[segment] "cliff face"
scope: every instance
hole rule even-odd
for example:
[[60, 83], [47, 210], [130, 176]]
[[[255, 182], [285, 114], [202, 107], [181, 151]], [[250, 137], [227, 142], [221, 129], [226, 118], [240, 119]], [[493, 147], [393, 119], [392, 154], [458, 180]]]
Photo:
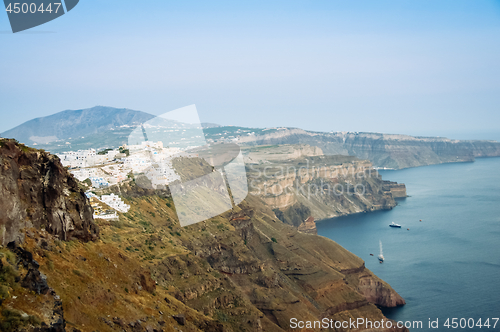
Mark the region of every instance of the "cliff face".
[[98, 228], [93, 221], [92, 210], [84, 193], [78, 186], [76, 181], [60, 163], [58, 158], [42, 151], [29, 148], [12, 140], [0, 139], [0, 207], [0, 229], [1, 241], [3, 245], [13, 241], [22, 242], [24, 238], [23, 228], [35, 227], [39, 229], [43, 228], [60, 239], [64, 240], [79, 239], [84, 241], [95, 240], [98, 236]]
[[320, 147], [325, 155], [338, 155], [338, 154], [355, 156], [361, 159], [366, 159], [371, 161], [375, 167], [399, 169], [404, 168], [452, 162], [471, 162], [477, 157], [495, 157], [500, 156], [500, 143], [493, 141], [463, 141], [437, 137], [415, 137], [404, 135], [369, 133], [336, 132], [332, 133], [312, 132], [299, 129], [283, 128], [276, 132], [269, 133], [265, 132], [259, 135], [238, 137], [238, 142], [247, 145], [303, 144]]
[[467, 162], [474, 161], [475, 157], [481, 157], [500, 156], [500, 143], [484, 141], [464, 141], [452, 140], [444, 138], [436, 138], [414, 137], [402, 135], [393, 135], [360, 133], [358, 134], [348, 133], [341, 136], [344, 142], [343, 144], [349, 155], [355, 155], [361, 158], [370, 160], [378, 167], [392, 168], [396, 169], [452, 162]]
[[[131, 209], [117, 220], [99, 220], [100, 236], [96, 241], [82, 242], [96, 236], [96, 226], [85, 218], [86, 203], [73, 180], [54, 158], [40, 151], [28, 149], [11, 141], [4, 141], [2, 148], [2, 179], [9, 184], [0, 197], [0, 204], [10, 209], [29, 200], [32, 211], [20, 219], [11, 218], [9, 230], [16, 229], [14, 239], [20, 239], [19, 230], [27, 225], [26, 236], [21, 246], [11, 243], [5, 248], [0, 248], [0, 277], [0, 331], [8, 324], [8, 331], [96, 331], [174, 331], [180, 329], [190, 331], [289, 331], [291, 318], [302, 320], [316, 320], [326, 317], [336, 320], [361, 317], [372, 320], [386, 319], [376, 305], [395, 306], [404, 304], [404, 300], [388, 285], [365, 268], [363, 261], [334, 242], [325, 238], [299, 232], [296, 227], [281, 222], [272, 210], [257, 197], [249, 195], [246, 200], [232, 210], [203, 222], [180, 228], [169, 192], [140, 189], [134, 181], [107, 190], [120, 192]], [[57, 219], [48, 217], [54, 214], [71, 221], [72, 228], [55, 227]], [[31, 187], [39, 193], [28, 196]], [[22, 213], [22, 209], [16, 209], [12, 215]]]
[[406, 188], [405, 184], [400, 184], [396, 182], [384, 180], [383, 182], [383, 186], [382, 186], [384, 191], [390, 191], [394, 199], [395, 198], [403, 198], [407, 197]]
[[[387, 181], [383, 181], [381, 177], [368, 161], [346, 156], [317, 156], [281, 161], [276, 160], [253, 164], [247, 164], [250, 194], [260, 197], [265, 203], [273, 208], [281, 210], [284, 214], [277, 212], [280, 219], [285, 220], [295, 219], [291, 224], [298, 226], [310, 215], [315, 219], [323, 219], [355, 213], [386, 209], [390, 209], [396, 206], [394, 198], [406, 197], [405, 185]], [[294, 218], [294, 213], [301, 218]], [[291, 208], [294, 212], [287, 212]]]
[[295, 145], [291, 144], [283, 144], [285, 145], [269, 146], [259, 146], [243, 148], [243, 152], [246, 157], [246, 162], [254, 164], [258, 164], [262, 162], [275, 161], [282, 161], [307, 157], [320, 156], [324, 155], [323, 151], [317, 147], [304, 144], [299, 144]]
[[[163, 209], [166, 200], [154, 196], [147, 198], [131, 198], [128, 202], [133, 206], [123, 221], [132, 225], [148, 215], [148, 211], [155, 211], [156, 216], [149, 219], [148, 233], [139, 234], [122, 245], [134, 247], [145, 240], [152, 248], [150, 269], [153, 277], [158, 282], [158, 288], [167, 287], [170, 295], [185, 304], [211, 317], [217, 317], [227, 321], [234, 331], [281, 331], [290, 329], [290, 319], [313, 320], [325, 317], [342, 321], [346, 317], [363, 317], [378, 321], [384, 317], [376, 306], [393, 306], [404, 305], [404, 301], [389, 285], [378, 278], [365, 268], [363, 261], [334, 242], [325, 238], [299, 232], [296, 228], [279, 221], [271, 210], [256, 197], [250, 196], [234, 210], [201, 223], [179, 228], [176, 222], [170, 219], [170, 212]], [[132, 257], [141, 257], [141, 253], [134, 250], [129, 253]], [[107, 231], [103, 231], [103, 236], [108, 237]], [[164, 246], [172, 249], [162, 250]]]

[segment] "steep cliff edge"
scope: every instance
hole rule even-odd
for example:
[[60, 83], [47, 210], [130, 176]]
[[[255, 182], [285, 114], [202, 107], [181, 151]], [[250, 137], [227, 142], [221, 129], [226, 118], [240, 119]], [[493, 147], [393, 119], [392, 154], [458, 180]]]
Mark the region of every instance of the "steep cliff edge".
[[338, 155], [332, 156], [302, 156], [296, 159], [277, 159], [280, 155], [279, 147], [265, 146], [259, 148], [265, 150], [269, 160], [259, 159], [258, 164], [250, 151], [247, 161], [247, 169], [250, 194], [260, 197], [269, 206], [274, 208], [279, 219], [312, 233], [312, 225], [303, 225], [310, 215], [315, 219], [325, 219], [349, 214], [387, 209], [391, 209], [397, 205], [395, 198], [406, 197], [406, 185], [394, 182], [384, 181], [368, 160], [360, 160], [355, 157]]
[[[154, 195], [147, 197], [128, 196], [127, 201], [133, 208], [123, 218], [124, 229], [118, 231], [122, 239], [128, 238], [121, 243], [128, 248], [141, 248], [140, 251], [130, 250], [128, 256], [148, 259], [151, 272], [159, 287], [166, 287], [170, 295], [185, 304], [212, 317], [218, 317], [228, 322], [234, 330], [263, 331], [289, 330], [291, 317], [301, 320], [315, 320], [327, 317], [335, 320], [362, 317], [372, 320], [379, 320], [384, 318], [376, 305], [393, 307], [405, 304], [404, 300], [386, 283], [379, 279], [366, 269], [362, 260], [329, 239], [299, 232], [295, 227], [283, 223], [276, 218], [272, 210], [257, 197], [249, 195], [246, 200], [233, 210], [204, 222], [180, 228], [169, 210], [165, 208], [171, 200]], [[138, 219], [145, 229], [139, 233], [133, 228]], [[115, 236], [103, 227], [103, 239]], [[143, 249], [146, 256], [142, 256]]]
[[61, 240], [79, 239], [85, 241], [95, 240], [98, 236], [98, 228], [93, 221], [92, 210], [84, 193], [79, 187], [77, 182], [61, 164], [58, 158], [43, 151], [29, 148], [12, 140], [0, 139], [0, 238], [3, 245], [13, 241], [22, 242], [24, 238], [23, 228], [34, 227], [38, 229], [43, 228]]
[[[289, 331], [291, 319], [314, 320], [325, 318], [341, 321], [363, 317], [373, 321], [387, 320], [376, 306], [395, 306], [404, 304], [404, 300], [388, 285], [366, 269], [362, 260], [329, 239], [299, 232], [296, 228], [280, 221], [270, 207], [257, 197], [249, 195], [246, 200], [232, 210], [203, 222], [180, 228], [169, 191], [140, 190], [133, 180], [108, 190], [120, 193], [131, 209], [117, 220], [98, 220], [100, 231], [97, 239], [96, 226], [79, 214], [77, 219], [72, 211], [86, 211], [87, 201], [82, 198], [78, 186], [54, 158], [41, 151], [29, 149], [14, 142], [7, 142], [2, 146], [3, 180], [11, 182], [7, 196], [0, 195], [0, 203], [9, 208], [7, 200], [22, 201], [31, 185], [41, 191], [40, 196], [30, 196], [30, 206], [37, 214], [26, 214], [23, 219], [11, 219], [11, 228], [18, 230], [15, 240], [25, 240], [21, 245], [12, 243], [6, 248], [0, 248], [0, 257], [5, 275], [0, 281], [1, 302], [0, 330], [5, 331], [113, 331], [264, 331]], [[68, 217], [74, 230], [54, 227], [48, 216], [54, 214]], [[24, 228], [25, 238], [21, 238], [19, 229]], [[44, 192], [50, 192], [54, 196], [46, 197]]]
[[[320, 148], [325, 155], [349, 155], [368, 160], [376, 167], [398, 169], [435, 164], [455, 162], [470, 162], [479, 157], [500, 157], [500, 143], [495, 141], [477, 140], [455, 140], [442, 137], [414, 137], [406, 135], [354, 132], [314, 132], [293, 128], [277, 128], [272, 130], [262, 130], [257, 134], [248, 136], [241, 136], [235, 135], [238, 144], [249, 145], [305, 144]], [[216, 130], [221, 133], [232, 130], [226, 127], [221, 127]]]

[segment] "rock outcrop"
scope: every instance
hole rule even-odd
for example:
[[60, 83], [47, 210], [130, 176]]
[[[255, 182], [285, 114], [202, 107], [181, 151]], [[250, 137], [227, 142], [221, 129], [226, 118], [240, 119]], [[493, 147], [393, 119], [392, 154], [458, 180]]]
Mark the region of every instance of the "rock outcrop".
[[[19, 246], [14, 242], [10, 242], [1, 254], [2, 258], [5, 254], [13, 254], [15, 258], [11, 260], [0, 261], [3, 270], [0, 273], [2, 281], [0, 287], [4, 289], [8, 286], [9, 290], [14, 292], [20, 290], [24, 293], [23, 298], [19, 300], [20, 306], [13, 306], [12, 300], [17, 300], [17, 296], [13, 296], [11, 300], [8, 295], [5, 299], [6, 303], [1, 302], [2, 306], [0, 321], [0, 331], [25, 331], [48, 332], [64, 332], [66, 325], [61, 300], [53, 288], [49, 287], [47, 283], [47, 277], [39, 270], [40, 264], [33, 258], [33, 254]], [[15, 275], [15, 279], [10, 278]]]
[[317, 235], [317, 231], [316, 224], [313, 217], [309, 216], [305, 221], [298, 226], [298, 231], [304, 233], [308, 234], [312, 234]]
[[406, 197], [406, 185], [388, 181], [384, 181], [368, 160], [360, 160], [355, 157], [337, 155], [335, 156], [320, 156], [304, 157], [292, 160], [276, 160], [247, 165], [249, 189], [250, 194], [258, 196], [268, 205], [282, 212], [275, 211], [279, 219], [298, 227], [309, 215], [316, 219], [324, 219], [356, 213], [387, 209], [391, 209], [397, 205], [395, 198]]
[[22, 242], [24, 238], [23, 230], [33, 226], [39, 229], [43, 228], [60, 239], [65, 240], [77, 239], [85, 241], [95, 240], [98, 236], [98, 228], [93, 221], [92, 210], [84, 193], [79, 187], [77, 182], [73, 177], [61, 164], [58, 158], [43, 151], [29, 148], [12, 140], [0, 139], [0, 240], [3, 245], [13, 241]]
[[388, 191], [392, 193], [393, 198], [405, 198], [407, 197], [406, 188], [405, 184], [401, 184], [396, 182], [384, 180], [383, 182], [383, 186], [382, 186], [384, 191]]

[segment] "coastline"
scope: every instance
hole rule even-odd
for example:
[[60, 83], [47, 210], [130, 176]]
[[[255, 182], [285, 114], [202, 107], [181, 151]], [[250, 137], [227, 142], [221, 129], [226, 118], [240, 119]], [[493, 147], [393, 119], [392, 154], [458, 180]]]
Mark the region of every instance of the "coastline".
[[[499, 262], [497, 258], [487, 253], [500, 251], [496, 235], [500, 231], [497, 219], [499, 208], [495, 203], [500, 197], [493, 184], [499, 177], [495, 170], [498, 166], [499, 158], [482, 158], [473, 163], [467, 164], [449, 163], [426, 168], [422, 167], [387, 172], [396, 180], [405, 182], [411, 192], [411, 197], [399, 201], [398, 209], [368, 215], [358, 214], [317, 221], [318, 234], [331, 239], [365, 260], [367, 267], [389, 284], [406, 299], [407, 305], [400, 308], [382, 309], [385, 316], [396, 320], [418, 320], [439, 319], [444, 321], [448, 317], [486, 318], [494, 316], [495, 294], [500, 294], [500, 289], [491, 279], [497, 272]], [[380, 264], [368, 254], [377, 252], [379, 238], [384, 244], [385, 264]], [[393, 222], [402, 224], [403, 229], [392, 229], [387, 226]], [[472, 225], [471, 220], [482, 221]]]

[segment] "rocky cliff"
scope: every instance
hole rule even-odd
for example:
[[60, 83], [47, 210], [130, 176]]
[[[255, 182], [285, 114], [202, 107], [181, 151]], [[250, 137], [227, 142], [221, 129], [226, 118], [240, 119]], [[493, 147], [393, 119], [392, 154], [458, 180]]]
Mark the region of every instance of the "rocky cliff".
[[95, 240], [98, 235], [98, 228], [93, 221], [92, 210], [84, 193], [79, 187], [77, 182], [61, 164], [58, 158], [43, 151], [29, 148], [12, 140], [0, 139], [0, 203], [0, 238], [3, 245], [13, 241], [22, 242], [24, 237], [23, 229], [34, 227], [38, 229], [45, 229], [51, 234], [62, 240], [80, 239], [84, 241]]
[[[316, 219], [323, 219], [350, 214], [385, 209], [391, 209], [396, 206], [395, 198], [406, 197], [406, 190], [405, 185], [383, 180], [369, 161], [360, 160], [355, 157], [338, 155], [334, 156], [314, 156], [310, 157], [302, 156], [297, 159], [277, 159], [280, 153], [272, 154], [273, 150], [279, 149], [272, 146], [266, 146], [267, 156], [274, 156], [268, 160], [261, 160], [257, 163], [250, 152], [247, 161], [247, 168], [250, 194], [258, 196], [269, 206], [273, 208], [281, 220], [298, 227], [310, 216]], [[307, 229], [312, 229], [310, 224]]]
[[405, 184], [403, 184], [391, 181], [384, 180], [382, 186], [383, 190], [391, 192], [393, 198], [403, 198], [408, 197], [406, 192], [406, 188]]
[[[398, 169], [435, 164], [454, 162], [470, 162], [479, 157], [500, 157], [500, 143], [495, 141], [469, 141], [455, 140], [439, 137], [414, 137], [406, 135], [397, 135], [376, 133], [344, 132], [334, 132], [330, 133], [306, 131], [301, 129], [289, 128], [279, 128], [279, 130], [262, 131], [257, 134], [248, 136], [236, 136], [238, 143], [246, 145], [305, 144], [321, 148], [325, 155], [349, 155], [364, 159], [370, 160], [375, 167]], [[217, 131], [224, 132], [226, 127], [220, 127]]]
[[320, 156], [324, 155], [323, 151], [317, 147], [304, 144], [284, 144], [280, 145], [271, 146], [267, 145], [262, 146], [244, 147], [243, 152], [246, 158], [246, 163], [257, 164], [272, 161], [283, 161], [302, 158], [303, 157], [307, 157]]
[[[377, 306], [395, 306], [404, 304], [404, 300], [388, 285], [365, 268], [363, 261], [334, 242], [325, 238], [299, 232], [296, 228], [280, 221], [272, 210], [257, 197], [251, 195], [236, 208], [209, 220], [182, 228], [175, 216], [173, 203], [168, 192], [149, 191], [138, 188], [133, 180], [108, 190], [121, 193], [126, 203], [132, 208], [118, 220], [99, 220], [100, 237], [96, 238], [95, 226], [85, 216], [86, 204], [70, 177], [57, 160], [41, 151], [30, 150], [9, 140], [2, 145], [3, 180], [10, 184], [0, 197], [0, 204], [11, 210], [17, 205], [8, 205], [10, 200], [23, 204], [25, 191], [30, 192], [28, 182], [42, 192], [40, 197], [33, 193], [30, 206], [36, 213], [22, 215], [24, 219], [10, 219], [10, 229], [17, 229], [16, 242], [0, 249], [1, 268], [0, 289], [1, 302], [0, 330], [5, 331], [220, 331], [282, 331], [290, 329], [290, 319], [317, 320], [325, 317], [340, 321], [361, 317], [372, 320], [386, 319]], [[50, 216], [54, 214], [69, 222], [70, 228], [58, 227]]]

